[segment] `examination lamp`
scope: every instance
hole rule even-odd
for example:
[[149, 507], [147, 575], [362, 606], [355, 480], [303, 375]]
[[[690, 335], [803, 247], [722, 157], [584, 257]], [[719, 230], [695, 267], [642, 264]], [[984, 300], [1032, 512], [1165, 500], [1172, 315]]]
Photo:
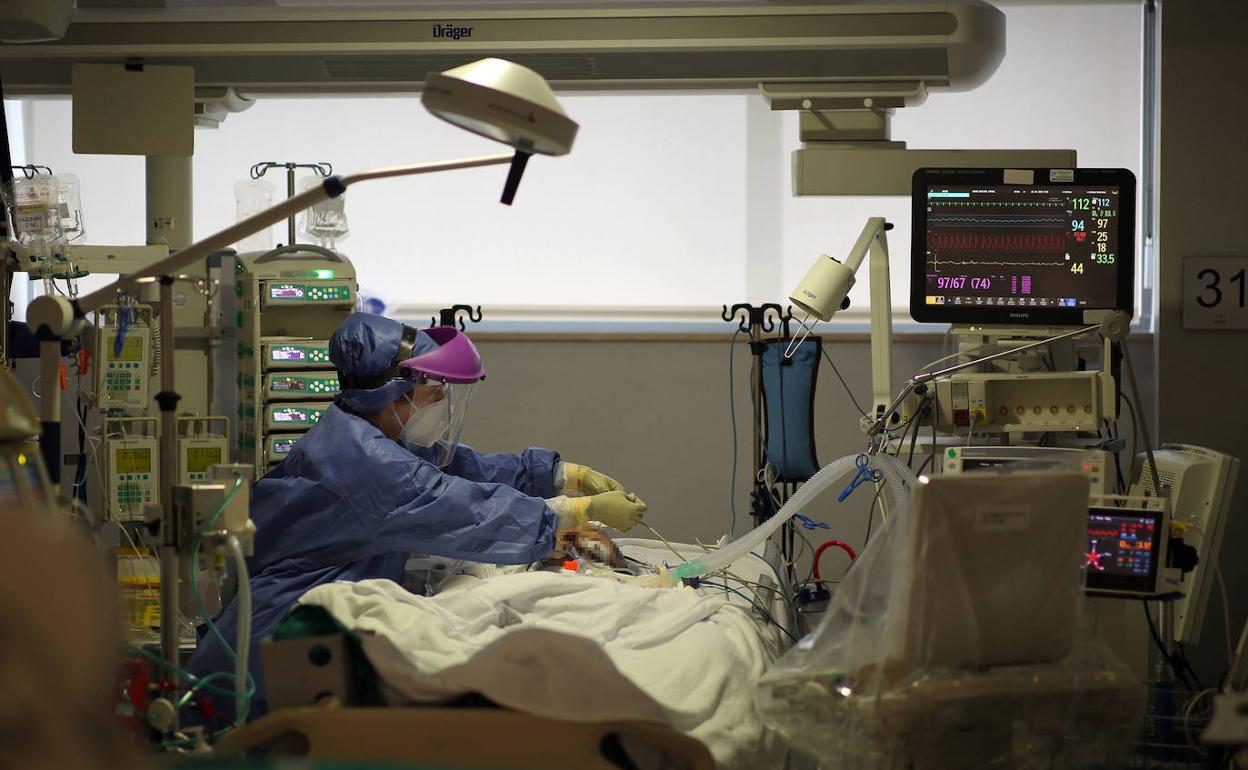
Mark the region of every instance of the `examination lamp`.
[[537, 72], [502, 59], [487, 58], [430, 76], [422, 95], [422, 104], [435, 116], [479, 135], [516, 147], [501, 201], [507, 205], [511, 204], [529, 157], [533, 154], [558, 156], [569, 153], [578, 128], [562, 109], [549, 85]]
[[871, 344], [873, 403], [872, 414], [881, 414], [889, 402], [892, 391], [892, 317], [887, 234], [894, 226], [881, 217], [870, 217], [843, 262], [826, 255], [820, 256], [790, 294], [790, 302], [805, 313], [801, 321], [802, 332], [791, 340], [783, 356], [790, 359], [811, 331], [811, 317], [825, 322], [849, 305], [848, 295], [855, 283], [855, 275], [869, 255]]
[[791, 294], [790, 301], [806, 314], [800, 325], [809, 333], [808, 321], [813, 316], [822, 321], [828, 321], [839, 311], [849, 307], [848, 294], [856, 282], [855, 275], [868, 253], [873, 249], [887, 260], [887, 249], [882, 235], [894, 226], [878, 217], [872, 217], [867, 223], [845, 261], [841, 262], [825, 254], [816, 261]]
[[[570, 151], [578, 127], [561, 108], [543, 77], [529, 69], [504, 59], [488, 58], [430, 76], [421, 101], [433, 115], [473, 132], [513, 147], [515, 152], [430, 163], [379, 168], [342, 176], [328, 176], [322, 183], [254, 215], [88, 295], [73, 300], [52, 294], [38, 297], [28, 306], [28, 322], [40, 341], [41, 378], [45, 384], [59, 381], [60, 340], [80, 330], [88, 314], [116, 300], [119, 294], [134, 294], [140, 283], [160, 282], [160, 323], [162, 329], [174, 329], [172, 285], [179, 271], [319, 202], [341, 196], [351, 184], [372, 180], [511, 163], [501, 202], [511, 204], [529, 156], [533, 154], [562, 155]], [[163, 508], [161, 533], [162, 653], [168, 661], [178, 660], [177, 615], [178, 536], [172, 513], [172, 492], [176, 454], [176, 406], [179, 398], [174, 385], [174, 345], [165, 345], [161, 352], [161, 392], [154, 396], [162, 414], [160, 470]], [[54, 483], [60, 480], [60, 400], [50, 385], [40, 403], [42, 427], [41, 450]]]

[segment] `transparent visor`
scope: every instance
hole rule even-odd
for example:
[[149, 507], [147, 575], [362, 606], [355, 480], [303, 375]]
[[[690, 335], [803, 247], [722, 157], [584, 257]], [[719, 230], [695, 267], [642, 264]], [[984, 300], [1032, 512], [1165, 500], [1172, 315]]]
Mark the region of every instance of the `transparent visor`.
[[416, 385], [406, 398], [411, 406], [410, 415], [402, 427], [398, 440], [415, 454], [440, 467], [445, 467], [452, 461], [462, 430], [468, 406], [477, 384], [454, 384], [432, 381]]

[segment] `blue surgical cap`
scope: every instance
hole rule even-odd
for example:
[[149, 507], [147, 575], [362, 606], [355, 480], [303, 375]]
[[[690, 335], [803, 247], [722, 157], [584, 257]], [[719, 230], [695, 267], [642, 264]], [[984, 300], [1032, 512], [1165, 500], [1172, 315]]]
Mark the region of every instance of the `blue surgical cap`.
[[[399, 350], [405, 326], [398, 321], [369, 313], [353, 313], [344, 320], [333, 333], [329, 341], [329, 356], [338, 371], [344, 374], [362, 377], [381, 376], [390, 369]], [[340, 406], [358, 414], [367, 414], [399, 399], [414, 388], [414, 382], [407, 380], [389, 380], [378, 387], [370, 389], [356, 388], [344, 389], [335, 400]], [[437, 343], [425, 333], [417, 331], [410, 355], [414, 356], [436, 349]]]

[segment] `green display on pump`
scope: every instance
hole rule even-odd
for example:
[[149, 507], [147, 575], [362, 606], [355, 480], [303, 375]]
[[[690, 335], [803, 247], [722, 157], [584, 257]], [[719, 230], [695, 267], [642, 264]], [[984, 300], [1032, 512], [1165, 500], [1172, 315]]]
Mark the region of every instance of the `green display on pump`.
[[134, 336], [127, 336], [123, 339], [121, 351], [119, 355], [114, 355], [116, 338], [115, 335], [109, 342], [109, 346], [107, 354], [111, 360], [120, 361], [138, 361], [142, 360], [143, 348], [143, 341], [140, 337]]
[[222, 464], [222, 447], [188, 447], [186, 451], [186, 469], [188, 473], [205, 473], [210, 466]]
[[151, 450], [147, 448], [139, 448], [135, 449], [118, 449], [115, 455], [116, 459], [115, 468], [117, 473], [126, 474], [142, 474], [151, 473], [152, 464], [151, 459]]

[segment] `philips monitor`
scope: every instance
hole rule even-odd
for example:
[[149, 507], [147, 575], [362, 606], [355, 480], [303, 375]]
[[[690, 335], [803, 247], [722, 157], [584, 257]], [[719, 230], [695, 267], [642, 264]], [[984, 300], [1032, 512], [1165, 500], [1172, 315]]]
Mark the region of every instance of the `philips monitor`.
[[1080, 325], [1099, 321], [1097, 311], [1122, 310], [1134, 314], [1135, 177], [1126, 169], [937, 169], [918, 169], [913, 178], [913, 222], [910, 311], [915, 321], [964, 325]]

